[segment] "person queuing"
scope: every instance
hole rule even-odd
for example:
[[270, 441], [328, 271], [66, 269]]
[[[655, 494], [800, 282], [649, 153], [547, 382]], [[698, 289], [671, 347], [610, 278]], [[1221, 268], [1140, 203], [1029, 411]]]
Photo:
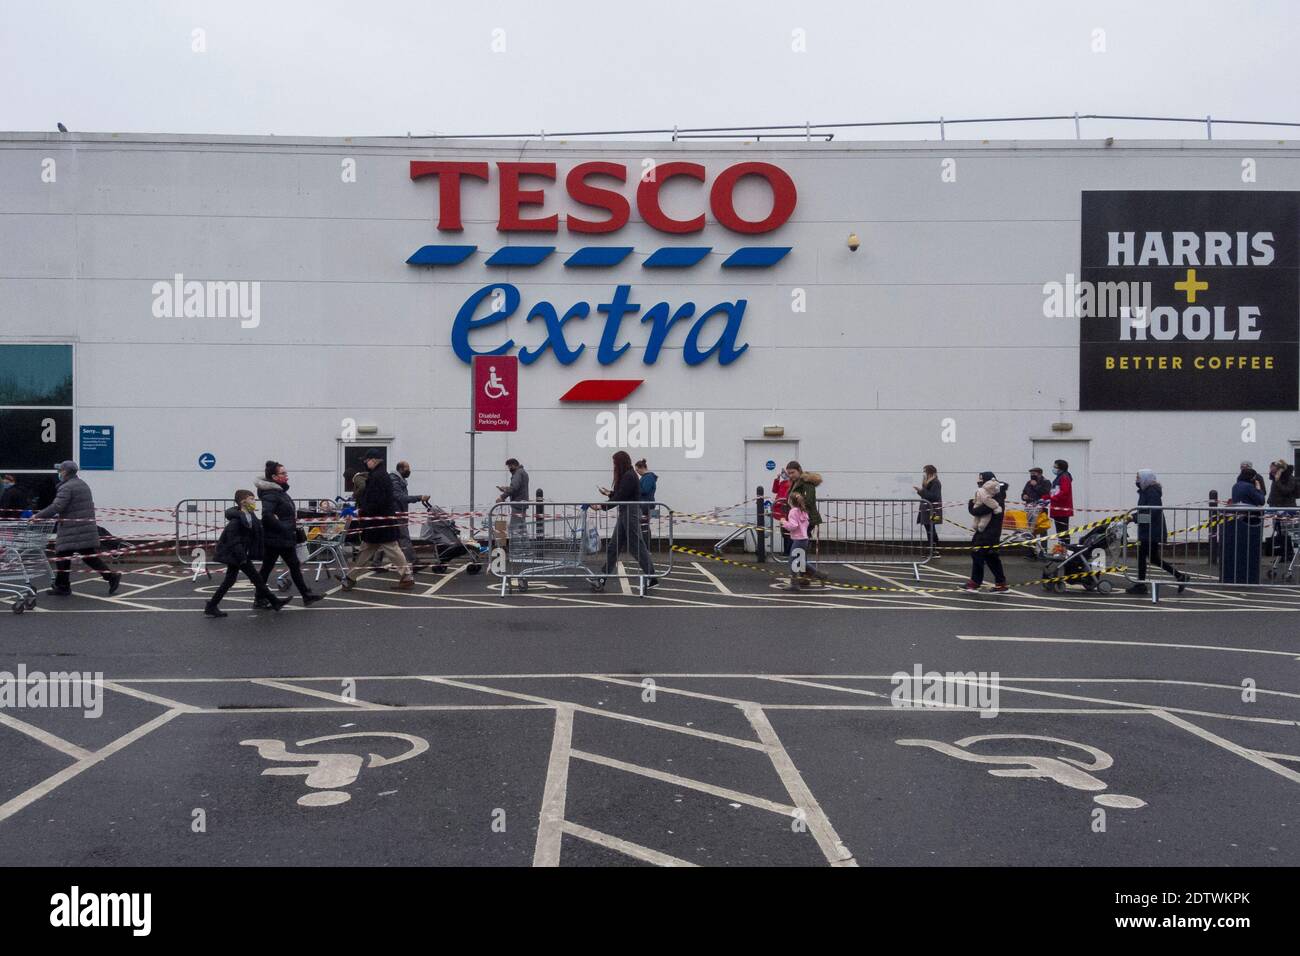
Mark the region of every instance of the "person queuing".
[[640, 522], [643, 539], [648, 543], [651, 538], [651, 518], [657, 491], [657, 475], [649, 470], [647, 461], [643, 458], [634, 463], [639, 480], [639, 487], [642, 504], [640, 511]]
[[384, 453], [382, 449], [372, 448], [366, 451], [364, 461], [367, 470], [364, 487], [357, 503], [362, 520], [361, 547], [352, 566], [341, 582], [343, 590], [350, 590], [355, 586], [358, 570], [365, 568], [373, 555], [380, 554], [386, 563], [397, 571], [400, 580], [392, 586], [392, 590], [411, 590], [415, 584], [408, 564], [398, 544], [399, 534], [396, 517], [398, 510], [391, 480], [383, 469]]
[[[1271, 483], [1266, 502], [1269, 507], [1293, 509], [1297, 507], [1297, 500], [1300, 484], [1297, 479], [1294, 467], [1282, 459], [1270, 463], [1269, 476]], [[1296, 520], [1296, 514], [1281, 516], [1275, 516], [1272, 543], [1272, 553], [1288, 561], [1291, 559], [1294, 549], [1286, 532], [1287, 525], [1283, 522]]]
[[921, 486], [912, 486], [922, 500], [918, 508], [916, 523], [923, 526], [929, 544], [934, 551], [933, 560], [939, 560], [937, 526], [943, 522], [942, 493], [942, 485], [935, 466], [926, 464], [923, 468], [922, 482]]
[[[1026, 529], [1031, 541], [1038, 535], [1039, 516], [1049, 510], [1052, 485], [1044, 476], [1043, 469], [1036, 466], [1029, 469], [1028, 478], [1021, 492], [1021, 498], [1026, 515]], [[1038, 542], [1029, 546], [1025, 556], [1030, 560], [1035, 560], [1046, 550], [1043, 546], [1044, 542]]]
[[985, 565], [993, 572], [995, 582], [993, 591], [1004, 592], [1009, 589], [1001, 560], [995, 550], [1000, 540], [1005, 513], [1006, 494], [1008, 485], [997, 480], [994, 472], [986, 471], [977, 476], [977, 493], [968, 502], [968, 512], [975, 518], [972, 539], [972, 567], [971, 576], [963, 589], [977, 592], [983, 584]]
[[1053, 472], [1054, 477], [1050, 484], [1049, 499], [1049, 516], [1053, 522], [1061, 544], [1067, 548], [1070, 546], [1069, 520], [1074, 514], [1072, 487], [1072, 477], [1068, 469], [1068, 461], [1059, 459], [1054, 462]]
[[506, 459], [505, 465], [511, 476], [508, 484], [496, 487], [500, 493], [496, 500], [499, 504], [506, 501], [522, 503], [511, 506], [509, 523], [509, 535], [514, 536], [524, 534], [530, 490], [530, 481], [528, 473], [516, 458]]
[[1266, 504], [1266, 497], [1261, 487], [1263, 483], [1261, 478], [1252, 468], [1243, 468], [1232, 488], [1229, 505], [1233, 506], [1225, 516], [1221, 534], [1222, 550], [1220, 570], [1223, 583], [1258, 584], [1259, 580], [1262, 528], [1262, 512], [1252, 509], [1262, 509]]
[[[393, 486], [395, 501], [401, 511], [409, 513], [410, 505], [417, 503], [429, 504], [429, 495], [413, 495], [409, 493], [408, 482], [411, 472], [410, 462], [399, 461], [394, 472], [390, 473], [389, 477]], [[411, 567], [413, 573], [419, 572], [423, 567], [417, 563], [410, 535], [409, 519], [398, 525], [399, 537], [398, 544]]]
[[784, 520], [788, 513], [788, 497], [791, 484], [790, 478], [786, 470], [782, 468], [773, 481], [771, 489], [772, 497], [771, 511], [772, 517], [780, 529], [784, 547], [783, 553], [789, 555], [791, 548], [791, 535], [784, 525]]
[[71, 559], [74, 554], [80, 555], [84, 564], [96, 571], [108, 582], [110, 595], [115, 594], [121, 582], [121, 574], [110, 570], [98, 555], [100, 543], [92, 492], [87, 483], [78, 476], [78, 464], [68, 459], [58, 466], [58, 486], [52, 502], [31, 517], [29, 521], [43, 520], [54, 517], [59, 518], [56, 539], [55, 580], [48, 594], [62, 596], [71, 595], [70, 576]]
[[[808, 532], [810, 545], [817, 533], [817, 529], [822, 523], [822, 518], [818, 509], [816, 497], [818, 488], [823, 482], [822, 476], [815, 472], [805, 472], [798, 461], [793, 460], [787, 463], [785, 471], [790, 480], [789, 496], [798, 494], [804, 502], [803, 509], [807, 512], [809, 520]], [[811, 576], [824, 581], [829, 580], [827, 575], [823, 573], [808, 560], [805, 579]]]
[[[1162, 487], [1152, 469], [1140, 469], [1136, 475], [1136, 486], [1138, 490], [1138, 510], [1136, 514], [1138, 533], [1138, 582], [1145, 582], [1148, 563], [1161, 568], [1179, 580], [1178, 593], [1184, 592], [1189, 575], [1179, 571], [1162, 557], [1162, 545], [1167, 535], [1162, 508]], [[1128, 593], [1144, 594], [1147, 590], [1144, 584], [1136, 583], [1128, 588]]]
[[215, 559], [226, 566], [226, 574], [203, 609], [208, 617], [223, 618], [229, 616], [218, 606], [242, 571], [253, 585], [258, 603], [254, 607], [266, 607], [278, 611], [289, 601], [275, 597], [253, 563], [265, 556], [264, 532], [263, 523], [255, 517], [257, 498], [251, 490], [239, 489], [234, 494], [235, 505], [225, 510], [227, 523], [217, 543]]
[[625, 551], [634, 556], [647, 579], [644, 584], [647, 589], [659, 584], [649, 551], [640, 533], [639, 508], [636, 504], [640, 501], [640, 482], [629, 454], [621, 450], [612, 455], [613, 477], [612, 488], [598, 488], [599, 492], [609, 500], [609, 504], [593, 506], [599, 509], [615, 508], [617, 512], [614, 533], [610, 537], [602, 576], [592, 581], [592, 589], [598, 591], [605, 589], [606, 575], [611, 575], [620, 552]]
[[278, 560], [283, 560], [305, 607], [324, 599], [324, 595], [314, 594], [308, 587], [303, 576], [297, 550], [300, 541], [305, 541], [305, 535], [297, 528], [297, 511], [293, 500], [289, 495], [289, 478], [285, 465], [268, 459], [264, 468], [264, 478], [255, 480], [255, 487], [261, 503], [263, 532], [263, 559], [260, 570], [261, 577], [269, 586], [271, 574]]
[[809, 529], [809, 517], [802, 495], [795, 493], [789, 496], [786, 512], [781, 519], [783, 534], [790, 543], [786, 553], [790, 556], [790, 590], [798, 590], [806, 586], [807, 582], [803, 572], [796, 565], [796, 550], [802, 551], [806, 563]]
[[16, 477], [11, 474], [4, 474], [0, 480], [0, 520], [15, 520], [21, 518], [23, 512], [29, 509], [30, 497], [17, 483]]

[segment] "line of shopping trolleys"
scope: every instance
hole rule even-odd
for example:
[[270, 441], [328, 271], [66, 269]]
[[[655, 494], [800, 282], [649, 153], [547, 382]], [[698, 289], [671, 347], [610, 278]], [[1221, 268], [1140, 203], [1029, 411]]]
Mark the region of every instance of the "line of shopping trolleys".
[[20, 520], [0, 520], [0, 594], [12, 597], [11, 609], [16, 615], [37, 605], [35, 582], [43, 578], [51, 580], [53, 573], [47, 554], [47, 545], [56, 525], [54, 521], [30, 521]]

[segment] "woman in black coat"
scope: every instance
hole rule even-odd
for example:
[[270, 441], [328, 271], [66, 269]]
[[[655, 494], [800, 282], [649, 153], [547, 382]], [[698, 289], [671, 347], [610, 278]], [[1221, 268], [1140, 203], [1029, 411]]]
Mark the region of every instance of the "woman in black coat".
[[[916, 523], [922, 526], [932, 549], [937, 549], [938, 545], [937, 525], [943, 523], [942, 492], [942, 485], [934, 465], [924, 465], [923, 470], [922, 486], [912, 486], [922, 500], [918, 508]], [[937, 552], [934, 557], [938, 557]]]
[[273, 595], [266, 586], [265, 579], [259, 575], [253, 562], [264, 557], [264, 537], [262, 524], [254, 514], [256, 504], [253, 492], [241, 489], [235, 493], [235, 506], [225, 510], [227, 524], [218, 541], [215, 553], [216, 560], [226, 566], [226, 575], [204, 607], [204, 614], [218, 619], [228, 615], [219, 609], [219, 603], [237, 579], [241, 570], [252, 583], [261, 606], [279, 610], [286, 602]]
[[[1176, 578], [1179, 583], [1178, 592], [1182, 593], [1189, 578], [1188, 574], [1179, 571], [1162, 557], [1162, 546], [1167, 536], [1163, 513], [1162, 487], [1152, 469], [1140, 469], [1135, 476], [1138, 493], [1138, 508], [1135, 514], [1138, 533], [1138, 582], [1145, 582], [1148, 563], [1161, 568]], [[1136, 583], [1128, 588], [1128, 593], [1141, 594], [1146, 593], [1147, 589], [1143, 583]]]
[[1240, 473], [1232, 489], [1230, 507], [1220, 511], [1224, 523], [1222, 531], [1221, 580], [1226, 583], [1259, 584], [1263, 507], [1266, 503], [1266, 496], [1259, 488], [1263, 481], [1253, 469], [1245, 468]]
[[[603, 574], [608, 576], [612, 572], [620, 552], [624, 550], [635, 556], [642, 571], [646, 577], [645, 587], [650, 588], [658, 584], [652, 559], [640, 533], [639, 508], [636, 504], [616, 505], [618, 511], [614, 534], [610, 537]], [[640, 490], [640, 478], [634, 469], [629, 453], [620, 450], [613, 455], [613, 489], [599, 488], [600, 492], [608, 498], [611, 504], [597, 507], [609, 508], [618, 502], [639, 503], [641, 499]], [[602, 590], [606, 582], [603, 576], [592, 581], [593, 590]]]
[[284, 561], [305, 605], [311, 605], [325, 597], [311, 593], [304, 579], [297, 554], [298, 534], [296, 523], [297, 515], [295, 504], [287, 493], [289, 486], [287, 468], [277, 461], [266, 461], [263, 479], [254, 481], [261, 503], [264, 538], [264, 558], [260, 571], [263, 579], [269, 586], [271, 573], [278, 559]]

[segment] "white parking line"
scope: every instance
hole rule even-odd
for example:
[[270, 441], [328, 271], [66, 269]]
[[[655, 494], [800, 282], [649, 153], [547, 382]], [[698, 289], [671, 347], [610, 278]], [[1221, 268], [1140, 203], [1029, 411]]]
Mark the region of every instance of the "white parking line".
[[573, 708], [557, 707], [550, 755], [539, 815], [539, 821], [533, 861], [533, 867], [553, 867], [559, 864], [564, 823], [570, 755], [572, 747]]

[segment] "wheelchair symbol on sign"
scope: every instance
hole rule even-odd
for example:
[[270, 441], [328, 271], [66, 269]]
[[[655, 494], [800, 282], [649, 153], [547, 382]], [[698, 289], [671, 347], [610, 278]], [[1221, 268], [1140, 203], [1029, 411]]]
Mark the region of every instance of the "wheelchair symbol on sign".
[[503, 383], [497, 375], [495, 366], [489, 366], [489, 377], [484, 387], [484, 391], [487, 397], [491, 399], [497, 399], [509, 396], [509, 392], [505, 387]]
[[[1088, 772], [1105, 770], [1113, 765], [1113, 757], [1098, 748], [1059, 738], [1031, 735], [996, 734], [966, 737], [951, 744], [935, 740], [913, 739], [896, 740], [897, 745], [928, 747], [940, 753], [968, 762], [1001, 765], [988, 771], [991, 775], [1003, 777], [1020, 777], [1051, 780], [1073, 789], [1095, 792], [1107, 789], [1106, 783]], [[1091, 763], [1072, 757], [992, 755], [974, 753], [967, 749], [973, 744], [992, 740], [1020, 740], [1045, 742], [1075, 748], [1092, 757]], [[1146, 806], [1146, 802], [1138, 798], [1121, 794], [1097, 794], [1092, 798], [1100, 805], [1113, 808], [1134, 809]]]

